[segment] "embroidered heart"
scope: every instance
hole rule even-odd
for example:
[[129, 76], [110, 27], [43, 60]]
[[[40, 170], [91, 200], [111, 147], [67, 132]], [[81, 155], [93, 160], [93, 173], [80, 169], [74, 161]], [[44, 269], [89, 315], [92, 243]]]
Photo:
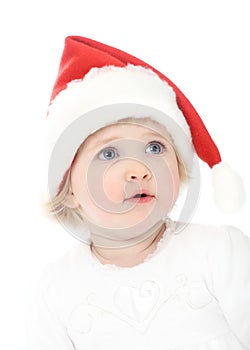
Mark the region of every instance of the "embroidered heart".
[[114, 295], [114, 302], [120, 313], [128, 318], [140, 323], [149, 317], [153, 312], [157, 304], [159, 297], [159, 286], [153, 281], [144, 281], [139, 287], [129, 286], [120, 286], [117, 290]]

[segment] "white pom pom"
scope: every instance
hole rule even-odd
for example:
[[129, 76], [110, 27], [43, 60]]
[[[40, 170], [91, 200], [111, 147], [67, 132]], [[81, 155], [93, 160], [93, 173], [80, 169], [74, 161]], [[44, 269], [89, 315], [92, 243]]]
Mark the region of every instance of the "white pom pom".
[[244, 202], [245, 195], [244, 194], [244, 188], [241, 177], [227, 164], [222, 162], [212, 167], [212, 180], [214, 188], [214, 198], [215, 202], [220, 210], [225, 213], [231, 213], [236, 211], [240, 209], [240, 208]]

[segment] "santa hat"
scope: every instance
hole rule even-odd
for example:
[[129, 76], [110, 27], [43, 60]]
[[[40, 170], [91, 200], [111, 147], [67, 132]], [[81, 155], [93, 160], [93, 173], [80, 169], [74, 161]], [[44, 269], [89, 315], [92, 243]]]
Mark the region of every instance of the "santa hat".
[[[217, 147], [197, 112], [189, 101], [174, 83], [161, 73], [151, 66], [137, 58], [125, 52], [90, 39], [77, 36], [70, 36], [65, 39], [65, 45], [57, 78], [53, 90], [48, 115], [50, 127], [49, 146], [52, 157], [51, 165], [58, 154], [57, 145], [62, 153], [60, 163], [52, 170], [53, 175], [49, 182], [51, 197], [56, 194], [66, 170], [68, 169], [81, 142], [93, 132], [106, 125], [110, 124], [123, 117], [134, 116], [142, 117], [149, 116], [150, 111], [154, 119], [165, 125], [171, 136], [179, 154], [188, 168], [187, 146], [183, 139], [182, 130], [193, 146], [198, 157], [208, 164], [212, 169], [215, 192], [215, 200], [222, 211], [229, 212], [237, 210], [243, 202], [243, 188], [239, 176], [226, 164], [221, 162], [221, 157]], [[72, 124], [75, 134], [78, 130], [78, 136], [70, 136]], [[78, 120], [83, 120], [84, 128], [79, 128]], [[67, 138], [71, 138], [71, 145], [67, 143]]]

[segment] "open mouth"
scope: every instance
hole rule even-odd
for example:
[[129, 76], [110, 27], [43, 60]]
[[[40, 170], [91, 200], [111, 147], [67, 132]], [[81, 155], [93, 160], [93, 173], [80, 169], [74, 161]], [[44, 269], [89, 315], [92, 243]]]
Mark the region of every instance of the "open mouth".
[[137, 194], [131, 198], [143, 198], [149, 196], [147, 194], [143, 193], [141, 194]]
[[155, 197], [151, 195], [143, 192], [144, 193], [137, 193], [131, 197], [127, 198], [126, 200], [127, 200], [139, 203], [145, 203], [150, 201]]

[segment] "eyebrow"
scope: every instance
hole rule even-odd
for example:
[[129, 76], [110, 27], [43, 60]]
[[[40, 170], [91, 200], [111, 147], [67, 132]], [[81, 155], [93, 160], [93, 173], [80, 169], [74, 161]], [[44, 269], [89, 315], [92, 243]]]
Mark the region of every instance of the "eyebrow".
[[[96, 142], [95, 144], [90, 147], [91, 150], [95, 148], [109, 143], [113, 141], [121, 139], [122, 137], [113, 136], [113, 137], [106, 138]], [[146, 132], [141, 135], [142, 137], [147, 136], [159, 137], [162, 138], [167, 141], [170, 142], [167, 138], [155, 132]]]
[[103, 139], [102, 139], [93, 144], [90, 148], [91, 150], [95, 148], [106, 144], [118, 139], [120, 139], [120, 137], [109, 137], [111, 138]]

